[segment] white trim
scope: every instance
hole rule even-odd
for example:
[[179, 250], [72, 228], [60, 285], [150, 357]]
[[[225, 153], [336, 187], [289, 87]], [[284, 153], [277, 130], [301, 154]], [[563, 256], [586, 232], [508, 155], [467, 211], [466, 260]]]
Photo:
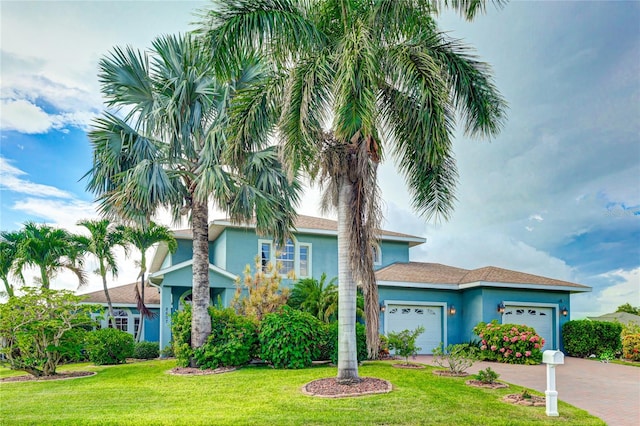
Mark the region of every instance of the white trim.
[[[190, 259], [165, 269], [157, 271], [149, 275], [150, 278], [154, 278], [163, 276], [164, 274], [172, 272], [189, 266], [193, 264], [193, 259]], [[233, 280], [237, 280], [238, 276], [229, 272], [210, 263], [208, 265], [208, 269], [214, 272], [216, 272]]]
[[[553, 349], [559, 350], [559, 333], [560, 329], [559, 325], [560, 321], [560, 308], [558, 303], [531, 302], [513, 301], [505, 301], [501, 302], [504, 303], [505, 307], [510, 306], [533, 307], [540, 307], [551, 308], [555, 313], [555, 323], [553, 341], [551, 347]], [[501, 316], [501, 322], [502, 320], [502, 314]]]
[[382, 265], [382, 252], [381, 245], [377, 243], [373, 243], [372, 246], [372, 247], [378, 254], [378, 259], [376, 260], [375, 255], [373, 261], [374, 266], [378, 266]]
[[[119, 303], [115, 304], [111, 303], [114, 309], [121, 308], [137, 308], [137, 304], [133, 303]], [[79, 304], [92, 305], [100, 305], [106, 307], [109, 305], [105, 302], [79, 302]], [[146, 304], [144, 305], [148, 308], [160, 308], [160, 304]]]
[[384, 334], [387, 335], [388, 331], [387, 332], [388, 322], [387, 313], [390, 305], [436, 306], [442, 308], [442, 326], [441, 330], [442, 334], [443, 346], [445, 349], [448, 346], [447, 337], [448, 309], [448, 304], [444, 302], [411, 301], [395, 300], [384, 300], [383, 305], [385, 307], [384, 318]]
[[377, 286], [402, 287], [413, 288], [430, 289], [453, 290], [458, 290], [459, 288], [458, 284], [449, 284], [427, 283], [404, 282], [402, 281], [377, 281]]
[[[313, 244], [309, 242], [300, 242], [294, 235], [290, 238], [294, 248], [294, 258], [293, 271], [297, 279], [298, 278], [308, 278], [313, 276], [312, 267], [312, 248]], [[258, 239], [258, 251], [257, 255], [260, 257], [260, 261], [262, 261], [262, 245], [267, 243], [270, 247], [270, 259], [268, 260], [272, 265], [276, 265], [278, 261], [277, 256], [277, 250], [276, 245], [272, 239]], [[308, 269], [308, 274], [303, 277], [300, 273], [300, 249], [301, 245], [307, 247], [308, 251], [307, 255]], [[286, 278], [287, 273], [278, 272]]]
[[518, 288], [542, 290], [562, 291], [579, 292], [590, 292], [593, 290], [589, 287], [585, 288], [561, 285], [547, 284], [533, 284], [511, 283], [499, 283], [495, 282], [477, 281], [479, 282], [460, 284], [459, 289], [464, 289], [478, 287], [483, 287], [514, 288], [518, 289]]
[[[297, 278], [308, 278], [313, 276], [312, 263], [312, 243], [305, 243], [307, 242], [301, 243], [299, 242], [296, 246], [296, 255], [294, 265], [295, 271], [297, 271]], [[300, 248], [304, 246], [307, 250], [307, 274], [303, 276], [300, 272]]]
[[585, 288], [568, 286], [562, 286], [534, 284], [508, 283], [498, 283], [481, 281], [479, 282], [460, 284], [450, 284], [428, 283], [415, 282], [393, 281], [377, 281], [377, 286], [384, 286], [401, 287], [427, 289], [461, 290], [479, 287], [490, 287], [516, 289], [540, 290], [555, 291], [582, 292], [590, 292], [593, 290], [589, 287]]

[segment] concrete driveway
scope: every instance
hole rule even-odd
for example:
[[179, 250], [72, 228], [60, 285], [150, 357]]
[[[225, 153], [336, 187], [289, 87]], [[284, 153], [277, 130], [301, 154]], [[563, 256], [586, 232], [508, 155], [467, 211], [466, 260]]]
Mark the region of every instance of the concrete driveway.
[[[640, 367], [628, 366], [570, 357], [565, 357], [565, 364], [556, 367], [556, 385], [558, 393], [558, 399], [580, 408], [602, 419], [610, 426], [640, 426]], [[469, 369], [468, 373], [474, 373], [489, 366], [500, 375], [500, 380], [533, 389], [544, 393], [546, 386], [546, 365], [527, 366], [496, 363], [478, 362]], [[414, 361], [433, 365], [432, 356], [419, 355]]]

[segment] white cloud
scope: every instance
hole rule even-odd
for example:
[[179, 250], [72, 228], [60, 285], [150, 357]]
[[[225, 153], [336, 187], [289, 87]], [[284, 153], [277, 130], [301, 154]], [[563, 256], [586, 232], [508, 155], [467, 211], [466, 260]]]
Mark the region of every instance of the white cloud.
[[41, 218], [46, 222], [71, 230], [75, 230], [77, 221], [84, 219], [88, 219], [97, 217], [95, 206], [91, 203], [86, 202], [74, 199], [70, 200], [60, 200], [33, 198], [29, 197], [15, 202], [12, 208], [29, 215]]
[[605, 312], [614, 312], [618, 306], [629, 303], [633, 306], [640, 306], [640, 268], [636, 268], [631, 270], [615, 270], [599, 275], [604, 278], [616, 283], [600, 292], [598, 299], [601, 309]]
[[11, 165], [8, 160], [0, 156], [0, 189], [30, 195], [44, 197], [71, 198], [71, 194], [52, 186], [34, 183], [19, 177], [27, 174], [25, 172]]
[[44, 133], [48, 131], [53, 127], [54, 119], [39, 107], [28, 101], [23, 99], [13, 100], [6, 100], [2, 99], [1, 104], [2, 114], [0, 114], [0, 127], [5, 131], [17, 131], [23, 133], [33, 134], [38, 133]]

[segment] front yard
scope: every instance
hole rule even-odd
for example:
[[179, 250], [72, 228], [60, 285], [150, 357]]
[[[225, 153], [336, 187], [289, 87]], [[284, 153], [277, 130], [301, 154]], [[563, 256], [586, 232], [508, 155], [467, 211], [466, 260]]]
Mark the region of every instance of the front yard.
[[[328, 399], [305, 396], [299, 391], [303, 385], [315, 379], [336, 376], [336, 367], [323, 366], [299, 370], [275, 370], [268, 367], [246, 367], [230, 373], [205, 376], [175, 376], [166, 373], [176, 365], [173, 360], [158, 360], [123, 365], [98, 367], [86, 364], [60, 368], [98, 371], [97, 375], [85, 378], [59, 381], [0, 383], [0, 424], [69, 424], [104, 425], [131, 424], [149, 425], [202, 424], [312, 425], [331, 424], [400, 425], [427, 424], [450, 425], [510, 425], [530, 424], [603, 425], [602, 421], [582, 410], [559, 402], [560, 418], [546, 417], [544, 407], [526, 407], [510, 405], [499, 400], [503, 395], [520, 392], [523, 388], [514, 386], [507, 389], [487, 390], [466, 386], [464, 378], [449, 378], [432, 375], [432, 366], [421, 370], [394, 369], [388, 362], [367, 362], [360, 367], [360, 375], [382, 378], [390, 381], [395, 388], [391, 393], [354, 398]], [[17, 374], [9, 370], [0, 369], [0, 377]]]

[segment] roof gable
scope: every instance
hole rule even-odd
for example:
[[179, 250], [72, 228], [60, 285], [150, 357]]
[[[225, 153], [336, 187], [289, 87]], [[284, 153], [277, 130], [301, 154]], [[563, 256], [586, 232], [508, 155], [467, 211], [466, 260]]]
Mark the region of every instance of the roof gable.
[[[116, 305], [120, 304], [124, 304], [128, 305], [135, 304], [135, 287], [137, 283], [128, 284], [109, 288], [109, 294], [112, 304]], [[81, 302], [86, 303], [91, 303], [106, 304], [107, 302], [104, 290], [101, 290], [88, 293], [82, 294], [79, 295], [87, 297]], [[156, 287], [147, 287], [145, 290], [145, 305], [160, 305], [160, 296]]]

